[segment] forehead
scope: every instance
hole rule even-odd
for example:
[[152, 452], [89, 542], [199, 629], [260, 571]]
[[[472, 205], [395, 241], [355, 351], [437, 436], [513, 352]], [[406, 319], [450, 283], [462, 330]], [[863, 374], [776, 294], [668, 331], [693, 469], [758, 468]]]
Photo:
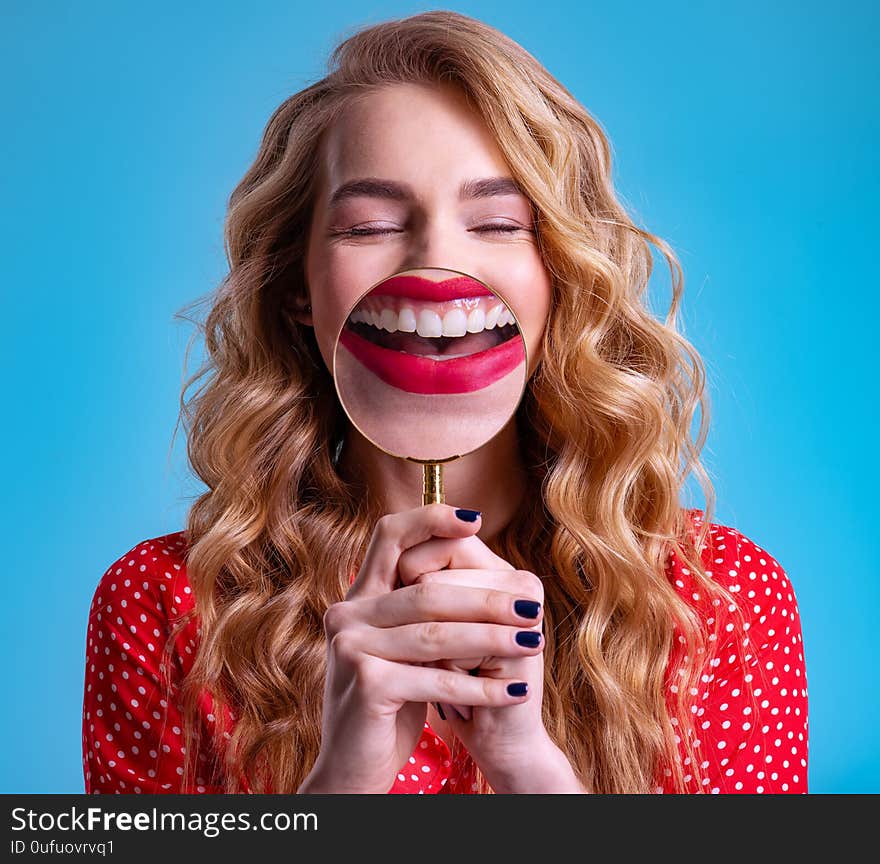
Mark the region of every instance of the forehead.
[[322, 156], [325, 199], [342, 183], [361, 176], [393, 177], [411, 186], [443, 182], [444, 186], [471, 176], [510, 175], [509, 167], [491, 133], [460, 92], [449, 86], [397, 84], [370, 92], [349, 104], [325, 136]]

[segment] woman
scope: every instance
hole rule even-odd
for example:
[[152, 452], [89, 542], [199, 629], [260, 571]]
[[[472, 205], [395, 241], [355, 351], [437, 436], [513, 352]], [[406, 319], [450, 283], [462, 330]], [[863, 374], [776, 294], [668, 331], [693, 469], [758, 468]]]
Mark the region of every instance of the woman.
[[[230, 269], [204, 324], [209, 361], [187, 384], [215, 373], [183, 408], [191, 465], [209, 488], [192, 506], [185, 530], [139, 543], [109, 568], [96, 589], [89, 621], [83, 732], [87, 792], [805, 792], [807, 788], [807, 692], [797, 604], [788, 576], [773, 557], [736, 529], [712, 522], [713, 487], [698, 458], [708, 429], [701, 358], [674, 327], [683, 281], [677, 260], [664, 241], [634, 225], [613, 193], [609, 145], [597, 122], [531, 55], [492, 27], [454, 12], [434, 11], [364, 29], [336, 47], [328, 76], [285, 101], [270, 119], [257, 158], [231, 197], [225, 232]], [[379, 279], [404, 269], [433, 266], [461, 270], [500, 288], [515, 310], [531, 357], [528, 386], [513, 421], [486, 446], [444, 467], [447, 504], [412, 507], [422, 467], [381, 453], [348, 424], [331, 381], [334, 320]], [[655, 320], [642, 301], [651, 268], [650, 241], [662, 249], [673, 275], [673, 302], [665, 323]], [[691, 470], [701, 479], [708, 503], [703, 511], [681, 506], [680, 492]], [[697, 404], [702, 408], [698, 440], [688, 437]]]

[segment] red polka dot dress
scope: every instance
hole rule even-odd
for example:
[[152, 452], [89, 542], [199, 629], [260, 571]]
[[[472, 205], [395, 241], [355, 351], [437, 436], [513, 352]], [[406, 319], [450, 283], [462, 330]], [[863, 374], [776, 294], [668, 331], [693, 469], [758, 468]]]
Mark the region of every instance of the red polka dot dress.
[[[673, 553], [668, 559], [667, 574], [678, 593], [703, 615], [724, 622], [719, 650], [707, 661], [699, 686], [688, 693], [700, 736], [693, 745], [701, 764], [696, 772], [681, 741], [680, 757], [689, 791], [713, 793], [806, 793], [807, 787], [808, 729], [806, 677], [798, 609], [793, 587], [779, 562], [737, 530], [713, 523], [702, 559], [714, 578], [726, 587], [736, 601], [728, 610], [714, 607], [699, 596], [688, 571]], [[95, 590], [88, 617], [82, 731], [85, 793], [223, 793], [221, 785], [198, 773], [192, 786], [181, 788], [184, 759], [183, 721], [177, 698], [179, 683], [192, 666], [201, 629], [195, 619], [176, 637], [169, 694], [164, 686], [163, 648], [174, 619], [192, 609], [194, 601], [186, 573], [184, 531], [142, 541], [110, 566]], [[474, 763], [464, 747], [456, 747], [456, 756], [427, 722], [415, 749], [388, 792], [395, 794], [472, 794], [476, 788]], [[216, 734], [212, 700], [206, 693], [200, 703], [200, 720], [206, 735]], [[669, 658], [667, 679], [670, 697], [677, 692], [678, 653]], [[657, 780], [656, 792], [672, 792], [670, 767]], [[206, 744], [198, 764], [210, 764]], [[696, 525], [702, 517], [699, 510], [690, 510]], [[224, 708], [229, 729], [235, 716]]]

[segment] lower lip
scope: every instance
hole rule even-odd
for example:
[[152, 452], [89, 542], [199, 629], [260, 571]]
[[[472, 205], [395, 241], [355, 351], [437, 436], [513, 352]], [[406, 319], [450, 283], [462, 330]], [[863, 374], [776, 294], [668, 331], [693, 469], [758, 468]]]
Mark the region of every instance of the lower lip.
[[373, 343], [346, 327], [339, 340], [360, 363], [389, 385], [408, 392], [423, 394], [455, 394], [481, 390], [508, 374], [525, 360], [523, 341], [518, 334], [505, 342], [486, 350], [468, 356], [447, 360], [439, 360], [384, 348]]

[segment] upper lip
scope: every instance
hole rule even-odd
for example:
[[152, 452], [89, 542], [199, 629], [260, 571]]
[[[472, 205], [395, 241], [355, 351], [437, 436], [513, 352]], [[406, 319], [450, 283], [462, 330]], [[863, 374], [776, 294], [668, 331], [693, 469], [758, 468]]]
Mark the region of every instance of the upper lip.
[[439, 282], [431, 281], [415, 275], [401, 275], [392, 277], [380, 284], [379, 291], [382, 295], [405, 297], [417, 300], [440, 302], [462, 298], [484, 296], [494, 296], [492, 292], [478, 281], [465, 276], [455, 277]]

